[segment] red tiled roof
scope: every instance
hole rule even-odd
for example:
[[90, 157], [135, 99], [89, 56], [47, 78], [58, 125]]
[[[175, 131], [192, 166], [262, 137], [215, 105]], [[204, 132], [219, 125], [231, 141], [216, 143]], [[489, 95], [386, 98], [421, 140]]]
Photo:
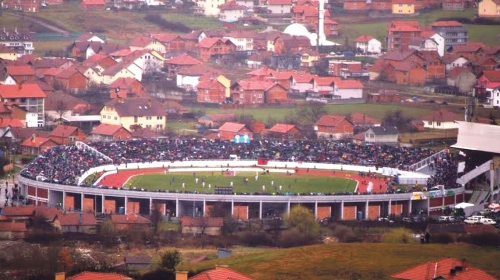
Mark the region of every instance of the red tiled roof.
[[493, 82], [500, 82], [500, 70], [484, 70], [481, 76], [485, 76], [488, 81]]
[[210, 48], [215, 44], [220, 41], [220, 42], [224, 43], [229, 39], [226, 39], [215, 37], [207, 38], [209, 37], [205, 38], [199, 42], [198, 47], [203, 48]]
[[105, 1], [103, 0], [82, 0], [82, 2], [86, 5], [105, 5]]
[[160, 33], [156, 34], [151, 34], [151, 37], [163, 43], [168, 43], [172, 41], [177, 38], [182, 39], [179, 35], [167, 33]]
[[128, 55], [133, 52], [128, 48], [123, 48], [125, 49], [121, 49], [111, 53], [110, 56], [119, 57], [124, 57]]
[[128, 131], [128, 130], [120, 125], [102, 124], [101, 122], [101, 124], [94, 128], [93, 129], [91, 133], [91, 134], [102, 135], [106, 135], [111, 136], [115, 134], [116, 132], [122, 128]]
[[204, 64], [196, 64], [198, 65], [193, 65], [182, 69], [177, 72], [177, 74], [181, 75], [192, 76], [201, 76], [205, 74], [211, 74], [218, 75], [222, 73], [223, 72], [217, 69], [216, 69]]
[[[463, 280], [479, 279], [484, 280], [492, 280], [496, 279], [485, 272], [479, 269], [473, 267], [466, 263], [464, 268], [464, 262], [451, 258], [446, 258], [436, 261], [430, 261], [404, 271], [391, 275], [392, 278], [410, 280], [426, 280], [434, 277], [442, 276], [446, 279]], [[450, 275], [451, 269], [455, 269], [455, 276]], [[462, 269], [456, 269], [457, 266]], [[431, 274], [431, 278], [427, 276]]]
[[27, 225], [23, 222], [0, 222], [0, 232], [25, 232], [27, 231], [26, 226]]
[[94, 214], [90, 213], [64, 213], [60, 215], [58, 215], [58, 219], [60, 223], [61, 226], [71, 226], [75, 225], [88, 226], [93, 226], [97, 224]]
[[133, 279], [125, 275], [110, 273], [87, 272], [84, 272], [68, 278], [66, 279], [69, 280], [130, 280]]
[[453, 122], [461, 119], [458, 115], [449, 111], [445, 109], [441, 109], [429, 115], [422, 117], [423, 122], [424, 121], [434, 121], [449, 122]]
[[336, 127], [339, 123], [345, 119], [347, 118], [343, 116], [333, 115], [323, 115], [316, 123], [316, 125], [321, 126], [327, 126]]
[[380, 125], [381, 123], [382, 122], [378, 120], [361, 113], [353, 113], [350, 115], [350, 119], [353, 124], [358, 125]]
[[272, 76], [270, 75], [276, 71], [267, 67], [262, 67], [247, 73], [247, 75], [256, 76]]
[[219, 83], [221, 83], [216, 79], [204, 79], [200, 81], [196, 87], [198, 89], [207, 89], [211, 88], [214, 84]]
[[224, 4], [218, 6], [220, 7], [217, 7], [221, 10], [246, 10], [247, 8], [247, 7], [240, 5], [233, 1], [229, 1]]
[[291, 78], [294, 73], [293, 71], [286, 71], [283, 70], [279, 71], [275, 71], [271, 74], [274, 79], [279, 80], [287, 80]]
[[430, 29], [423, 29], [420, 34], [420, 37], [424, 38], [428, 38], [436, 34], [436, 32]]
[[415, 5], [416, 0], [392, 0], [392, 4], [411, 4]]
[[202, 226], [213, 227], [222, 227], [223, 225], [223, 218], [215, 217], [205, 217], [207, 218], [199, 217], [182, 217], [181, 220], [181, 225], [184, 226], [191, 227]]
[[296, 126], [292, 124], [288, 124], [278, 123], [277, 124], [270, 128], [269, 131], [272, 132], [284, 134], [288, 133], [291, 130], [296, 127]]
[[480, 42], [467, 42], [466, 44], [460, 45], [454, 45], [452, 48], [453, 52], [456, 53], [467, 52], [465, 53], [472, 52], [476, 52], [481, 49], [484, 48], [486, 48], [486, 45], [484, 43]]
[[111, 215], [111, 220], [113, 224], [142, 224], [147, 225], [151, 224], [151, 221], [146, 218], [143, 217], [135, 214], [128, 214], [126, 215]]
[[292, 0], [268, 0], [268, 5], [290, 5], [292, 4]]
[[421, 29], [419, 23], [416, 21], [393, 21], [389, 23], [389, 28], [388, 26], [389, 31], [409, 32], [413, 32], [420, 31]]
[[166, 64], [185, 65], [194, 65], [201, 64], [202, 62], [186, 54], [182, 54], [165, 61]]
[[111, 89], [120, 88], [124, 89], [129, 87], [133, 85], [135, 83], [141, 83], [141, 82], [134, 78], [118, 78], [108, 87]]
[[457, 21], [437, 21], [433, 23], [430, 25], [433, 27], [462, 27], [463, 25], [463, 24]]
[[363, 35], [355, 39], [355, 42], [366, 43], [368, 43], [371, 39], [375, 39], [372, 37], [367, 35]]
[[263, 91], [267, 90], [275, 85], [275, 83], [271, 81], [266, 80], [250, 79], [244, 79], [246, 80], [241, 80], [236, 83], [240, 86], [240, 88], [246, 91]]
[[296, 73], [292, 75], [293, 79], [298, 83], [309, 83], [317, 76], [307, 73]]
[[52, 140], [48, 138], [36, 136], [34, 142], [30, 139], [32, 138], [25, 139], [21, 144], [21, 146], [30, 147], [39, 147], [49, 141], [54, 143], [56, 146], [56, 143]]
[[216, 267], [215, 269], [211, 270], [205, 271], [190, 278], [188, 279], [191, 280], [251, 280], [253, 279], [240, 273], [225, 267]]
[[217, 122], [222, 121], [231, 121], [236, 119], [236, 115], [234, 114], [206, 114], [206, 115], [199, 118], [199, 119], [203, 120], [205, 119]]
[[219, 131], [225, 131], [232, 132], [236, 133], [242, 130], [245, 126], [245, 124], [234, 123], [230, 122], [226, 122], [221, 126], [219, 127]]
[[61, 137], [67, 137], [76, 131], [78, 128], [73, 126], [63, 125], [58, 125], [50, 134], [50, 136]]
[[336, 83], [341, 80], [340, 79], [335, 77], [314, 77], [314, 80], [318, 86], [329, 86], [333, 84], [334, 83]]
[[3, 208], [3, 214], [8, 217], [13, 216], [31, 216], [34, 212], [36, 209], [36, 207], [32, 206], [25, 206], [19, 207], [7, 206]]
[[6, 66], [8, 74], [13, 76], [22, 75], [34, 75], [35, 73], [32, 67], [28, 65], [9, 65], [7, 66]]
[[338, 80], [334, 83], [337, 88], [344, 89], [361, 89], [364, 87], [362, 83], [358, 80]]
[[46, 95], [37, 84], [24, 84], [22, 85], [0, 85], [0, 96], [3, 98], [45, 98]]
[[[303, 14], [304, 17], [317, 17], [318, 15], [318, 7], [316, 6], [309, 6], [301, 5], [297, 5], [292, 8], [292, 13], [296, 13]], [[325, 18], [326, 19], [330, 17], [330, 13], [328, 9], [326, 9], [324, 14]]]
[[151, 43], [154, 39], [148, 36], [137, 36], [139, 37], [135, 37], [129, 45], [132, 46], [145, 47]]
[[14, 118], [0, 118], [0, 126], [1, 128], [10, 127], [17, 127], [19, 128], [24, 127], [23, 122], [22, 124], [21, 120]]

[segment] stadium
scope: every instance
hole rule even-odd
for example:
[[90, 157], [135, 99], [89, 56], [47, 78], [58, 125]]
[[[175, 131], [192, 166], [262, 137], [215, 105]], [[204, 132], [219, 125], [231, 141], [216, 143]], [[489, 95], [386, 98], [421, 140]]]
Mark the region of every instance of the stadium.
[[[243, 220], [267, 217], [271, 215], [286, 213], [295, 205], [299, 204], [310, 208], [318, 219], [331, 218], [338, 220], [375, 219], [391, 215], [404, 216], [441, 214], [444, 209], [462, 202], [470, 202], [478, 209], [484, 208], [484, 202], [498, 200], [498, 167], [496, 154], [500, 153], [483, 142], [499, 129], [487, 125], [461, 122], [457, 144], [453, 146], [461, 152], [451, 152], [447, 149], [437, 152], [422, 148], [395, 147], [317, 140], [290, 141], [265, 140], [242, 144], [225, 141], [175, 138], [171, 139], [141, 139], [126, 141], [87, 143], [78, 142], [73, 146], [59, 146], [46, 151], [21, 171], [19, 178], [21, 192], [29, 204], [57, 206], [70, 211], [86, 211], [98, 213], [133, 213], [148, 215], [156, 207], [163, 214], [177, 217], [206, 215], [215, 204], [220, 205], [234, 217]], [[276, 176], [285, 174], [294, 180], [317, 176], [341, 177], [347, 182], [345, 190], [332, 192], [319, 191], [313, 186], [306, 192], [287, 191], [270, 185], [268, 180], [262, 191], [237, 191], [240, 177], [229, 185], [224, 184], [210, 190], [198, 186], [194, 189], [184, 185], [198, 179], [196, 173], [202, 179], [201, 174], [218, 174], [232, 176], [243, 174], [251, 180], [262, 180], [268, 176]], [[151, 173], [168, 175], [185, 173], [186, 181], [181, 183], [179, 174], [175, 189], [153, 189], [141, 187], [140, 182], [131, 184], [133, 177]], [[347, 188], [348, 184], [353, 184], [353, 189]]]

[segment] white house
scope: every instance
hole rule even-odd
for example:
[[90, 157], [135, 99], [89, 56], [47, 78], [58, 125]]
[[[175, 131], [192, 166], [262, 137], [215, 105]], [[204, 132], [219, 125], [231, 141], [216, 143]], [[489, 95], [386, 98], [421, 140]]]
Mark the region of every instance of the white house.
[[428, 38], [435, 40], [433, 41], [436, 42], [438, 46], [438, 50], [437, 48], [438, 54], [442, 57], [445, 53], [445, 39], [438, 33], [434, 33], [433, 35]]
[[205, 76], [217, 78], [221, 73], [221, 72], [206, 65], [202, 64], [197, 64], [199, 65], [194, 65], [190, 67], [179, 70], [176, 75], [176, 83], [177, 87], [184, 88], [190, 90], [195, 90], [198, 84], [201, 77]]
[[356, 49], [360, 50], [361, 52], [366, 53], [380, 54], [382, 50], [382, 43], [378, 40], [370, 36], [369, 36], [364, 35], [359, 37], [355, 40], [356, 44]]
[[365, 142], [383, 144], [397, 144], [398, 142], [398, 129], [395, 127], [385, 127], [379, 126], [377, 127], [371, 127], [367, 130], [365, 132]]
[[500, 107], [500, 87], [497, 87], [491, 91], [491, 95], [489, 99], [490, 103], [490, 105], [497, 107]]
[[409, 44], [408, 48], [411, 49], [422, 51], [436, 51], [441, 57], [441, 54], [439, 54], [439, 46], [437, 42], [432, 38], [428, 38], [416, 37], [411, 40]]
[[220, 12], [219, 7], [221, 5], [225, 3], [225, 0], [199, 0], [195, 1], [196, 5], [195, 12], [202, 15], [209, 17], [218, 17]]
[[7, 75], [3, 81], [0, 81], [0, 84], [7, 85], [15, 85], [17, 84], [15, 80], [11, 75]]
[[313, 84], [312, 82], [315, 76], [312, 75], [308, 73], [294, 73], [292, 76], [290, 86], [291, 91], [295, 93], [305, 94], [307, 92], [313, 90]]
[[75, 38], [75, 42], [94, 42], [105, 43], [105, 41], [103, 39], [96, 35], [92, 33], [83, 33], [85, 34], [81, 34], [76, 40]]
[[240, 18], [244, 17], [244, 12], [247, 8], [244, 6], [242, 6], [233, 1], [229, 1], [224, 4], [219, 6], [220, 11], [219, 16], [219, 20], [225, 22], [235, 22], [239, 20]]
[[458, 128], [458, 124], [456, 121], [463, 119], [458, 115], [449, 111], [444, 109], [439, 109], [441, 110], [436, 111], [431, 114], [426, 116], [421, 119], [424, 123], [424, 128], [439, 129], [454, 129]]
[[443, 56], [443, 60], [446, 64], [446, 70], [447, 72], [450, 71], [455, 68], [460, 67], [465, 67], [469, 62], [470, 61], [466, 58], [460, 55], [452, 54], [447, 54]]
[[290, 14], [291, 12], [292, 0], [267, 0], [267, 7], [271, 14]]
[[331, 94], [334, 92], [334, 84], [339, 81], [340, 81], [340, 78], [330, 77], [314, 77], [313, 81], [312, 85], [313, 83], [312, 91], [316, 93], [319, 93], [324, 95]]
[[358, 99], [363, 98], [363, 85], [360, 81], [356, 80], [342, 80], [338, 79], [340, 80], [335, 81], [333, 91], [334, 89], [334, 98], [343, 99], [347, 99], [356, 98]]
[[147, 50], [137, 50], [124, 57], [122, 61], [129, 61], [140, 67], [142, 70], [141, 77], [136, 79], [140, 81], [142, 80], [142, 73], [156, 72], [160, 70], [164, 63], [164, 58], [160, 54], [155, 51]]
[[234, 31], [222, 37], [228, 39], [237, 46], [237, 50], [240, 51], [247, 51], [254, 50], [254, 41], [253, 37], [255, 34], [251, 31]]

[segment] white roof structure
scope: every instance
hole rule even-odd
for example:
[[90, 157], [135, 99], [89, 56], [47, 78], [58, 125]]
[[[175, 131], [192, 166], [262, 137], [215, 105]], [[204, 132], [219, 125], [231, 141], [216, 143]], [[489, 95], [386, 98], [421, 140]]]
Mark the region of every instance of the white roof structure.
[[500, 139], [500, 126], [468, 122], [458, 121], [459, 126], [458, 131], [457, 144], [450, 146], [454, 148], [469, 150], [480, 151], [493, 153], [500, 154], [500, 145], [498, 145], [497, 139]]
[[[283, 33], [288, 34], [294, 36], [304, 36], [308, 37], [311, 43], [311, 46], [317, 46], [318, 42], [318, 34], [309, 32], [305, 26], [301, 24], [297, 23], [294, 23], [286, 27]], [[323, 38], [320, 38], [320, 46], [330, 46], [341, 45], [327, 40]]]

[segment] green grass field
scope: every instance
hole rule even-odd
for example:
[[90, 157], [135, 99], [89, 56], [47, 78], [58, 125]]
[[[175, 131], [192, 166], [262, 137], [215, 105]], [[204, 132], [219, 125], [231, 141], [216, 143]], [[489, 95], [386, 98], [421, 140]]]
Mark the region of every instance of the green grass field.
[[183, 264], [178, 269], [196, 272], [207, 269], [213, 269], [216, 264], [224, 264], [256, 280], [275, 280], [282, 279], [311, 280], [360, 279], [391, 279], [390, 275], [426, 262], [451, 257], [459, 260], [465, 257], [472, 266], [482, 269], [494, 277], [500, 277], [500, 250], [492, 248], [482, 248], [461, 244], [453, 245], [389, 244], [353, 243], [351, 244], [333, 244], [310, 246], [285, 249], [270, 249], [266, 251], [221, 259], [217, 259], [193, 264]]
[[[369, 35], [378, 39], [384, 42], [384, 38], [387, 36], [387, 23], [392, 19], [384, 19], [378, 22], [362, 23], [356, 23], [342, 24], [342, 19], [339, 19], [339, 29], [340, 35], [336, 38], [332, 38], [333, 41], [343, 44], [345, 43], [345, 39], [347, 38], [349, 45], [355, 46], [354, 40], [361, 35]], [[482, 42], [488, 45], [500, 45], [500, 28], [496, 25], [465, 25], [465, 26], [469, 32], [469, 41], [478, 42]], [[477, 9], [468, 9], [463, 11], [448, 11], [438, 10], [428, 13], [424, 13], [418, 16], [405, 18], [396, 18], [392, 20], [416, 20], [423, 26], [427, 26], [437, 20], [446, 18], [459, 17], [468, 18], [472, 19], [477, 11]]]
[[[432, 108], [420, 107], [422, 108], [408, 107], [402, 108], [400, 104], [361, 104], [325, 105], [328, 114], [330, 114], [346, 116], [351, 113], [363, 113], [371, 117], [381, 120], [389, 112], [393, 112], [397, 110], [403, 110], [405, 115], [413, 118], [422, 117], [432, 112]], [[191, 109], [203, 109], [207, 114], [212, 113], [233, 113], [237, 115], [253, 115], [257, 120], [265, 122], [269, 119], [272, 118], [278, 121], [283, 121], [287, 117], [294, 116], [298, 108], [277, 108], [235, 109], [223, 110], [216, 108], [191, 107]], [[295, 117], [300, 118], [300, 115]]]
[[[143, 188], [149, 190], [153, 190], [157, 189], [183, 192], [181, 191], [193, 192], [214, 193], [215, 186], [222, 187], [229, 187], [233, 181], [233, 191], [239, 193], [247, 193], [264, 192], [262, 186], [265, 186], [265, 192], [270, 193], [279, 192], [279, 185], [283, 186], [281, 192], [286, 193], [333, 193], [350, 192], [354, 191], [356, 185], [355, 181], [342, 178], [318, 176], [311, 175], [307, 177], [273, 173], [269, 174], [259, 174], [257, 182], [255, 178], [256, 173], [250, 172], [241, 172], [236, 174], [236, 176], [226, 175], [222, 175], [221, 172], [204, 172], [197, 172], [194, 177], [192, 172], [187, 173], [147, 174], [134, 176], [126, 183], [125, 187], [130, 187]], [[248, 180], [246, 184], [243, 182], [246, 177]], [[202, 186], [202, 181], [205, 181], [205, 187]], [[198, 183], [195, 182], [198, 177]], [[182, 183], [185, 184], [183, 189]]]

